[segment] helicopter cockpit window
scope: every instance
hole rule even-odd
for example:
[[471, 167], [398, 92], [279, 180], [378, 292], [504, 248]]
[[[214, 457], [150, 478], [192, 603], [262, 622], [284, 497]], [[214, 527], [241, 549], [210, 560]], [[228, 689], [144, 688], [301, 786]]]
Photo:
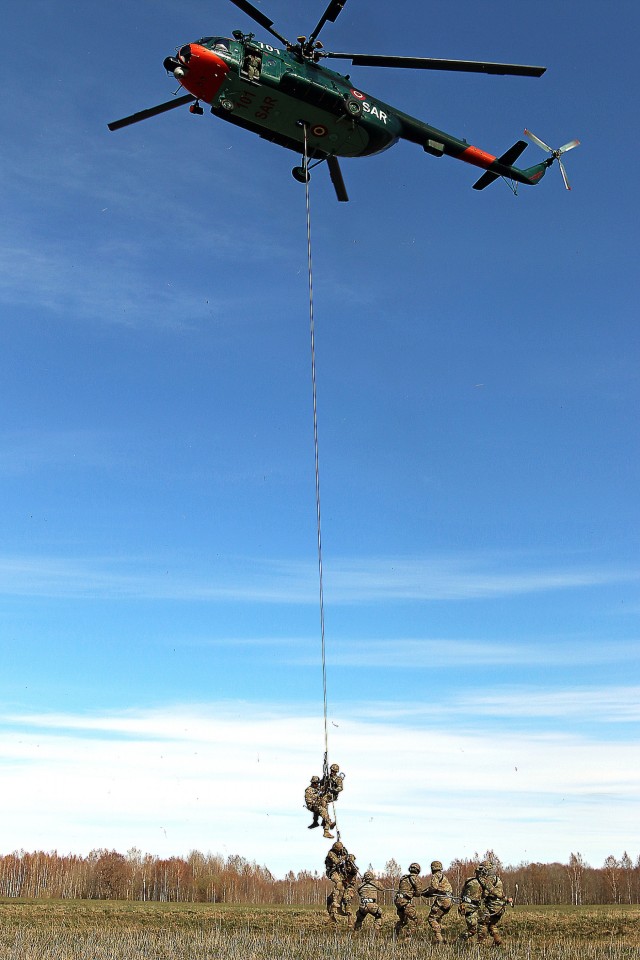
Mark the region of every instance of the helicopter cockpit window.
[[226, 38], [212, 37], [203, 37], [198, 42], [200, 45], [213, 50], [220, 50], [218, 51], [229, 53], [230, 47], [230, 40]]

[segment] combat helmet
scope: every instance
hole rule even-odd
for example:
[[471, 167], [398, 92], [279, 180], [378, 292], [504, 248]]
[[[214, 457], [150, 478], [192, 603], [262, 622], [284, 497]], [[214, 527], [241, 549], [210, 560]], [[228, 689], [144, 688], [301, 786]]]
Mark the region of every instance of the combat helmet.
[[372, 871], [368, 870], [364, 872], [363, 879], [363, 880], [368, 881], [370, 881], [374, 879], [374, 875]]
[[419, 863], [415, 862], [414, 862], [409, 865], [409, 872], [413, 874], [420, 874], [421, 870], [421, 867]]
[[330, 772], [335, 773], [339, 772], [339, 766], [337, 763], [333, 763], [330, 767]]
[[432, 873], [435, 872], [441, 871], [443, 870], [443, 866], [442, 862], [436, 860], [431, 863], [430, 867]]

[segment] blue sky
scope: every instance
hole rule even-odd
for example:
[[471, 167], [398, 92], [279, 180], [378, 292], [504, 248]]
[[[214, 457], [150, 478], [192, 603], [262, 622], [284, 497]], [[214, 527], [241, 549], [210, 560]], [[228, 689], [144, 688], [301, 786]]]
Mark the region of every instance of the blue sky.
[[[342, 837], [362, 861], [450, 859], [493, 847], [505, 861], [566, 859], [576, 850], [595, 865], [634, 846], [638, 809], [638, 324], [635, 40], [639, 13], [629, 2], [606, 15], [595, 4], [425, 6], [408, 0], [390, 10], [376, 0], [353, 0], [321, 36], [327, 49], [545, 64], [541, 80], [360, 68], [358, 87], [490, 152], [500, 154], [528, 127], [554, 147], [578, 136], [583, 145], [566, 157], [571, 193], [554, 167], [537, 188], [471, 190], [478, 171], [404, 142], [375, 158], [342, 162], [351, 203], [337, 204], [325, 169], [313, 175], [311, 190], [330, 753], [348, 773], [338, 813]], [[4, 183], [1, 224], [0, 634], [3, 638], [0, 847], [84, 852], [103, 846], [167, 854], [199, 849], [241, 854], [282, 872], [321, 866], [326, 845], [307, 829], [301, 792], [322, 763], [323, 736], [304, 190], [289, 174], [296, 156], [215, 119], [179, 111], [109, 134], [106, 122], [167, 99], [176, 86], [161, 64], [183, 42], [252, 25], [231, 3], [116, 3], [91, 7], [37, 1], [9, 11], [2, 118]], [[284, 0], [259, 5], [286, 36], [310, 31], [323, 5], [293, 15]], [[531, 145], [522, 167], [543, 156]]]

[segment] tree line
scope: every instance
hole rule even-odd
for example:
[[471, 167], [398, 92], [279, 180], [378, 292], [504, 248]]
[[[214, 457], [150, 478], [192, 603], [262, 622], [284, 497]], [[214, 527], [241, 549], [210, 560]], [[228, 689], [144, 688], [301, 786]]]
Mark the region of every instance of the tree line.
[[[267, 868], [237, 855], [204, 854], [195, 850], [185, 857], [160, 858], [133, 848], [125, 854], [105, 849], [92, 850], [87, 856], [61, 855], [56, 852], [32, 852], [18, 851], [0, 856], [0, 896], [8, 898], [95, 899], [113, 899], [145, 901], [259, 904], [324, 905], [331, 884], [320, 871], [289, 871], [283, 879], [276, 879]], [[571, 853], [568, 863], [521, 863], [516, 866], [503, 865], [493, 850], [469, 859], [454, 859], [446, 871], [455, 891], [459, 891], [480, 860], [493, 859], [503, 879], [507, 893], [513, 896], [518, 885], [518, 903], [534, 905], [555, 904], [640, 904], [640, 855], [633, 861], [626, 851], [618, 858], [611, 854], [600, 867], [591, 867], [579, 853]], [[405, 872], [395, 860], [389, 860], [379, 877], [386, 890], [385, 901], [391, 906], [399, 877]], [[360, 864], [362, 872], [372, 865]]]

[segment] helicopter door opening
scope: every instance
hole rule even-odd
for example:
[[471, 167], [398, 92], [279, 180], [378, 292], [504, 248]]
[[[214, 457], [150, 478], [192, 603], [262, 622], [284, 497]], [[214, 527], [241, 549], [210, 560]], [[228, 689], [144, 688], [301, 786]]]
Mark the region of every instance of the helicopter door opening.
[[262, 70], [262, 54], [259, 49], [246, 46], [245, 53], [240, 72], [241, 77], [253, 83], [259, 83]]

